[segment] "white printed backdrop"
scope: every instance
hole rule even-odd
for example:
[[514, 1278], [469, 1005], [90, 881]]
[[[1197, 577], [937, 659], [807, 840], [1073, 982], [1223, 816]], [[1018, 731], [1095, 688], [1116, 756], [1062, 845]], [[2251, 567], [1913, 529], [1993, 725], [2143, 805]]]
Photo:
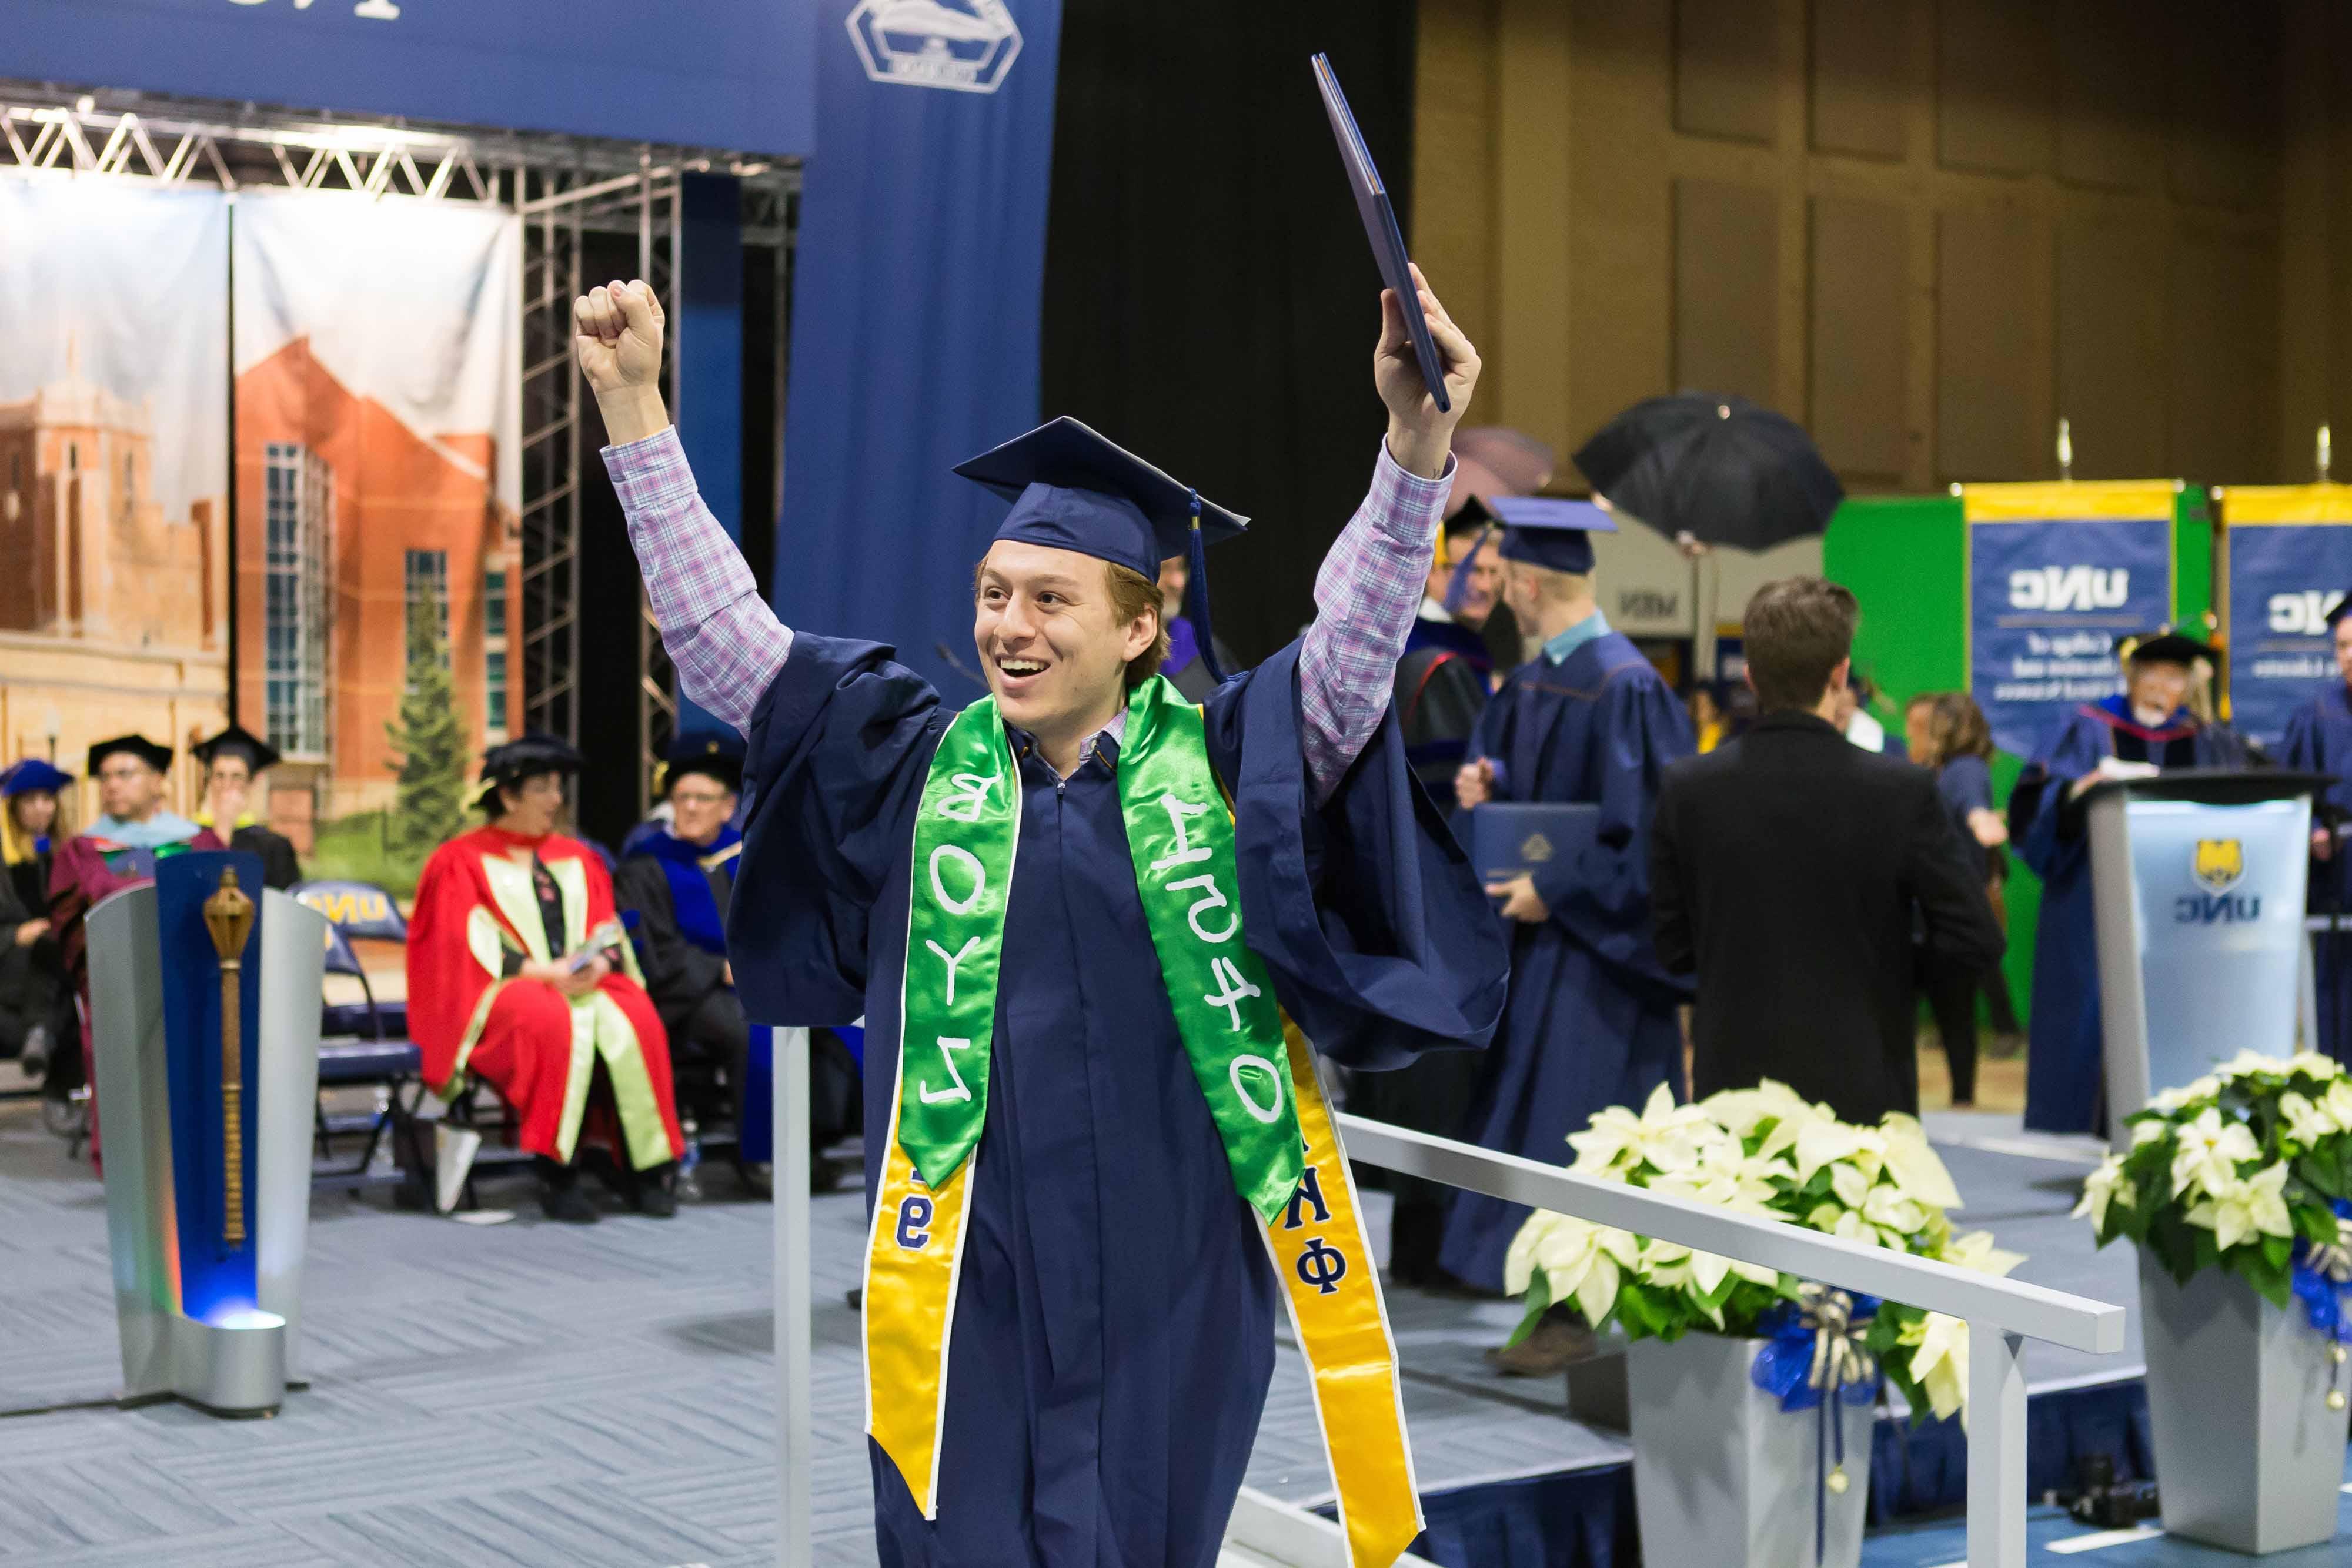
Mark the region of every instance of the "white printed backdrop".
[[[311, 759], [321, 815], [331, 818], [390, 807], [399, 757], [387, 736], [404, 686], [406, 604], [418, 593], [438, 596], [456, 710], [471, 750], [521, 729], [520, 584], [521, 227], [511, 214], [469, 204], [333, 193], [260, 192], [240, 196], [234, 229], [237, 472], [242, 579], [262, 613], [240, 626], [240, 695], [289, 752]], [[323, 584], [289, 571], [288, 559], [325, 562]]]
[[[228, 362], [228, 204], [218, 192], [143, 190], [122, 181], [0, 176], [0, 764], [28, 752], [49, 755], [78, 774], [89, 742], [134, 729], [183, 747], [191, 734], [216, 727], [226, 715]], [[190, 807], [188, 775], [175, 777], [174, 804]]]

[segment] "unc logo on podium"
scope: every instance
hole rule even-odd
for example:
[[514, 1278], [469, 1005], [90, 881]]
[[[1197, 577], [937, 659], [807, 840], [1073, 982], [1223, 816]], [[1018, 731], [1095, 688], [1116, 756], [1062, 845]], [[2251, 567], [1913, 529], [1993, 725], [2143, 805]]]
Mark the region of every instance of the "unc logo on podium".
[[2227, 893], [2241, 881], [2246, 869], [2242, 841], [2236, 839], [2200, 839], [2194, 848], [2193, 873], [2198, 882], [2213, 894]]
[[859, 0], [845, 22], [867, 77], [877, 82], [988, 94], [995, 93], [1020, 53], [1023, 36], [1002, 0]]
[[173, 1396], [218, 1415], [262, 1415], [277, 1409], [299, 1375], [299, 1296], [309, 1208], [322, 964], [330, 929], [321, 916], [279, 891], [264, 891], [261, 860], [252, 853], [191, 852], [159, 861], [154, 880], [112, 894], [88, 917], [96, 1087], [125, 1397]]

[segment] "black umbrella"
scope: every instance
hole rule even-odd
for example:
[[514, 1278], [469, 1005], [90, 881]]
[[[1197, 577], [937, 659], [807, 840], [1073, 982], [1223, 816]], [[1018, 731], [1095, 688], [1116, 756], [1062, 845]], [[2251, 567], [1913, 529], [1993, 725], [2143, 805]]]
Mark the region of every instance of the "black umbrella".
[[1738, 397], [1694, 392], [1646, 399], [1621, 413], [1577, 451], [1573, 459], [1593, 486], [1613, 505], [1671, 538], [1686, 534], [1703, 543], [1759, 551], [1790, 538], [1822, 532], [1844, 493], [1804, 429], [1780, 413]]

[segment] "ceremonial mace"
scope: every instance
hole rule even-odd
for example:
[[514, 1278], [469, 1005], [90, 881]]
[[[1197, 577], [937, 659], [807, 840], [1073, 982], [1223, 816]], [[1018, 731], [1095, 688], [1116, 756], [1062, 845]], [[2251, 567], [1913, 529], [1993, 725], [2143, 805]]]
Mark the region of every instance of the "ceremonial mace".
[[241, 955], [256, 917], [253, 901], [239, 890], [234, 869], [223, 869], [217, 889], [203, 904], [205, 923], [221, 961], [221, 1082], [224, 1163], [224, 1243], [231, 1247], [245, 1241], [242, 1128]]

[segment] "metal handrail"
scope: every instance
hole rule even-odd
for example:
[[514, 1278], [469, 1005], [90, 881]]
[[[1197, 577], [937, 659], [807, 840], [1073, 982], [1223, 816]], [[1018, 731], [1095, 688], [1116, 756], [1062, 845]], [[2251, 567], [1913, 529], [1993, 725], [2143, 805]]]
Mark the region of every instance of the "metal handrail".
[[2124, 1348], [2125, 1308], [1643, 1189], [1343, 1113], [1338, 1115], [1349, 1159], [1555, 1212], [1959, 1318], [1968, 1323], [1970, 1354], [1968, 1493], [1969, 1568], [2024, 1568], [2026, 1546], [2024, 1339], [2032, 1338], [2093, 1354], [2112, 1354]]

